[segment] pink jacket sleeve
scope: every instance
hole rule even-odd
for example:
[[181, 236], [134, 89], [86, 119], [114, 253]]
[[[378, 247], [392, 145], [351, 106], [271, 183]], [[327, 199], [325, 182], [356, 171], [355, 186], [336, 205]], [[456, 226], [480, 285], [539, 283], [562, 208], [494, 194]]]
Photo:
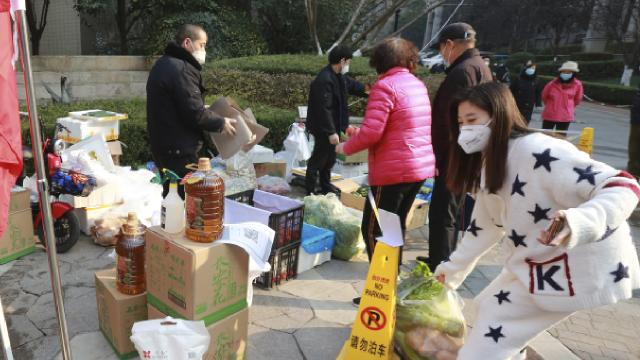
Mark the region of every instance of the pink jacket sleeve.
[[543, 103], [545, 103], [546, 104], [548, 102], [549, 94], [552, 84], [553, 80], [546, 84], [542, 92], [542, 95], [541, 95]]
[[584, 89], [582, 83], [580, 82], [578, 82], [578, 88], [574, 99], [574, 103], [576, 107], [580, 104], [583, 98], [584, 93]]
[[394, 106], [395, 100], [395, 94], [392, 88], [385, 84], [379, 81], [373, 87], [370, 92], [366, 109], [364, 120], [359, 132], [353, 136], [345, 143], [344, 148], [345, 154], [350, 155], [362, 151], [371, 147], [377, 143], [381, 138], [384, 132], [390, 113]]

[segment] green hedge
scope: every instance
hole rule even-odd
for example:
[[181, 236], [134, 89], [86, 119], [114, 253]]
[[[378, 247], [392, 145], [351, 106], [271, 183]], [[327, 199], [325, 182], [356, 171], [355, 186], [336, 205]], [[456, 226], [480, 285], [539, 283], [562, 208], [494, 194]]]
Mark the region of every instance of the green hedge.
[[590, 53], [577, 53], [571, 54], [571, 58], [575, 61], [607, 61], [615, 59], [614, 54], [606, 52], [592, 52]]
[[[636, 88], [617, 85], [613, 85], [587, 81], [582, 81], [585, 95], [594, 100], [600, 102], [613, 105], [630, 105], [637, 90]], [[538, 76], [545, 84], [554, 79], [554, 77], [548, 76]]]
[[[224, 59], [212, 62], [205, 65], [205, 69], [230, 69], [248, 71], [255, 71], [273, 74], [305, 74], [315, 76], [324, 67], [328, 64], [327, 56], [321, 56], [306, 54], [281, 54], [279, 55], [264, 55]], [[376, 71], [369, 66], [369, 58], [365, 57], [354, 57], [351, 62], [350, 69], [350, 75], [356, 77], [364, 75], [376, 76]], [[429, 73], [421, 66], [418, 70], [418, 76], [425, 77]]]
[[[610, 60], [606, 61], [579, 61], [580, 77], [586, 79], [599, 79], [619, 76], [622, 72], [624, 68], [624, 62], [620, 60]], [[541, 62], [537, 64], [537, 70], [539, 74], [550, 75], [556, 75], [560, 65], [559, 63], [547, 62]]]

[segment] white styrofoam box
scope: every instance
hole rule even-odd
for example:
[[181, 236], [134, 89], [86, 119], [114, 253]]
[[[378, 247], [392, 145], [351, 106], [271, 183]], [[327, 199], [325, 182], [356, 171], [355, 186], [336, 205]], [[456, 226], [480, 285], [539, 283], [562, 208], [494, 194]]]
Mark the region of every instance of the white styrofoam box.
[[341, 175], [345, 178], [349, 178], [360, 177], [368, 174], [368, 163], [354, 164], [345, 164], [338, 160], [333, 168], [334, 172]]
[[328, 250], [324, 251], [314, 254], [310, 254], [305, 251], [303, 247], [300, 247], [298, 253], [298, 268], [297, 272], [300, 274], [315, 267], [331, 260], [331, 256], [332, 250]]
[[91, 235], [91, 227], [95, 226], [95, 221], [104, 217], [104, 215], [111, 211], [113, 208], [113, 206], [103, 206], [105, 207], [93, 208], [77, 208], [73, 210], [79, 220], [80, 226], [81, 231], [86, 235]]
[[76, 208], [94, 208], [117, 204], [122, 202], [123, 198], [120, 189], [117, 184], [108, 184], [110, 183], [97, 187], [86, 197], [82, 197], [65, 194], [59, 196], [59, 200], [67, 203]]
[[84, 139], [97, 135], [103, 135], [106, 141], [113, 141], [118, 139], [119, 135], [119, 121], [105, 121], [83, 120], [70, 117], [65, 117], [63, 118], [58, 118], [56, 122], [64, 126], [65, 126], [67, 130], [59, 130], [55, 137], [69, 143], [76, 143]]
[[266, 147], [259, 145], [255, 145], [247, 154], [254, 164], [259, 163], [269, 163], [274, 162], [274, 151]]
[[70, 112], [68, 113], [69, 117], [82, 120], [103, 121], [116, 121], [129, 119], [127, 114], [119, 113], [97, 109], [92, 109], [90, 110], [86, 110]]

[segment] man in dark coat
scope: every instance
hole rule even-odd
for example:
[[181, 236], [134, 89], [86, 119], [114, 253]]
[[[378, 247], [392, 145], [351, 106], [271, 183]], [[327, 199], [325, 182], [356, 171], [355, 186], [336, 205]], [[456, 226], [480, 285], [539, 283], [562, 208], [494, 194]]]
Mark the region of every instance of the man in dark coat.
[[458, 220], [460, 207], [463, 200], [448, 191], [446, 185], [447, 170], [450, 146], [457, 144], [457, 139], [450, 139], [450, 130], [451, 124], [459, 120], [450, 118], [450, 108], [453, 98], [464, 89], [493, 80], [492, 72], [481, 57], [479, 50], [475, 48], [476, 38], [476, 31], [467, 23], [452, 23], [443, 28], [432, 48], [438, 50], [442, 55], [447, 66], [445, 72], [447, 76], [438, 89], [432, 105], [432, 142], [436, 160], [437, 171], [429, 211], [429, 258], [418, 256], [418, 260], [425, 262], [433, 269], [441, 262], [447, 259], [455, 247], [459, 228], [463, 230], [466, 225], [463, 220]]
[[541, 93], [542, 89], [537, 78], [536, 69], [536, 65], [530, 60], [525, 63], [519, 77], [513, 80], [510, 86], [511, 91], [515, 99], [521, 113], [526, 120], [528, 124], [531, 120], [533, 112], [535, 106], [539, 107], [542, 106], [541, 99]]
[[[187, 24], [181, 27], [172, 42], [167, 45], [165, 53], [154, 65], [150, 72], [147, 83], [147, 124], [151, 153], [158, 169], [170, 169], [182, 177], [189, 173], [185, 166], [197, 162], [197, 157], [203, 143], [202, 130], [231, 134], [235, 133], [235, 119], [224, 118], [205, 108], [204, 103], [204, 90], [201, 73], [206, 55], [205, 48], [207, 41], [207, 33], [199, 26]], [[178, 192], [184, 199], [184, 190], [181, 185]], [[164, 196], [168, 191], [168, 184], [165, 184]]]
[[629, 157], [627, 169], [629, 172], [637, 178], [640, 178], [640, 88], [634, 97], [631, 109], [630, 118], [631, 123], [628, 146], [628, 157]]
[[323, 68], [312, 82], [310, 86], [306, 125], [308, 131], [315, 137], [315, 144], [312, 154], [307, 163], [306, 180], [306, 188], [307, 194], [315, 193], [317, 180], [319, 175], [321, 193], [325, 194], [335, 190], [330, 181], [331, 171], [336, 161], [336, 146], [339, 142], [339, 134], [345, 132], [349, 124], [347, 94], [367, 97], [364, 85], [347, 76], [352, 55], [351, 49], [345, 46], [337, 46], [329, 54], [329, 65]]

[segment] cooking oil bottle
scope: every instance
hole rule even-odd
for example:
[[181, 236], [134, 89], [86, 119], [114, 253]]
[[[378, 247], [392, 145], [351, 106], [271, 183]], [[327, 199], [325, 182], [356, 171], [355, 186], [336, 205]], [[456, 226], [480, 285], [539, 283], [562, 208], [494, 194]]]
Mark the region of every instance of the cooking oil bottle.
[[144, 235], [147, 228], [140, 223], [135, 213], [128, 213], [127, 221], [122, 227], [116, 244], [117, 264], [116, 270], [117, 274], [116, 285], [118, 290], [123, 294], [132, 295], [140, 294], [146, 291], [145, 266], [145, 244]]
[[193, 241], [207, 243], [215, 241], [221, 237], [223, 230], [224, 204], [224, 182], [222, 178], [212, 171], [210, 159], [206, 158], [200, 158], [198, 164], [198, 170], [187, 175], [183, 181], [185, 185], [186, 205], [186, 227], [185, 234], [187, 238]]

